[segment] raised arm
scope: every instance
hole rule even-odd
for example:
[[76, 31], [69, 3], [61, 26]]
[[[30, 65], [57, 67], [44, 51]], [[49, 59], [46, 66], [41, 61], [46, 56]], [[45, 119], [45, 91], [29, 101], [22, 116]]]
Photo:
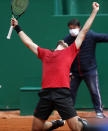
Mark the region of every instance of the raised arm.
[[93, 10], [90, 16], [81, 30], [77, 37], [75, 41], [76, 47], [78, 49], [79, 49], [86, 35], [86, 34], [91, 26], [96, 15], [99, 9], [99, 4], [95, 2], [94, 1], [92, 5], [93, 9]]
[[30, 48], [30, 50], [36, 54], [37, 56], [38, 54], [38, 49], [37, 51], [38, 45], [33, 42], [21, 29], [18, 25], [18, 22], [14, 17], [11, 21], [11, 25], [13, 25], [19, 36], [23, 43], [29, 48]]

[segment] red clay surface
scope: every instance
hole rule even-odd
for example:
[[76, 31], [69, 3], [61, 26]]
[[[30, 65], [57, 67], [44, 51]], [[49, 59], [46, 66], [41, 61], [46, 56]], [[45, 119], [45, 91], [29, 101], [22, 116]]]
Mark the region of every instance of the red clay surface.
[[[0, 131], [31, 131], [33, 116], [20, 116], [20, 112], [18, 111], [2, 112], [0, 110]], [[79, 116], [84, 118], [88, 120], [91, 123], [98, 123], [96, 122], [100, 123], [98, 122], [102, 123], [102, 122], [107, 120], [108, 122], [108, 118], [104, 119], [97, 119], [95, 115], [95, 112], [83, 112], [85, 111], [81, 112], [82, 111], [78, 112], [78, 114]], [[57, 112], [53, 112], [55, 113], [49, 117], [49, 121], [51, 120], [58, 119], [60, 118]], [[69, 129], [67, 124], [66, 122], [65, 126], [59, 128], [54, 131], [69, 131]], [[104, 111], [104, 113], [107, 117], [108, 115], [108, 111]]]

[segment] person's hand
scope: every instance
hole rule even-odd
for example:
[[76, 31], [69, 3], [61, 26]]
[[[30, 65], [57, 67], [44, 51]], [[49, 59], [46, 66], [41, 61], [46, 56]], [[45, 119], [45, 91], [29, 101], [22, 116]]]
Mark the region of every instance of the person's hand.
[[14, 28], [17, 24], [18, 26], [18, 21], [14, 18], [12, 18], [11, 20], [11, 24]]
[[93, 11], [94, 9], [97, 13], [99, 9], [99, 4], [97, 2], [93, 2], [92, 7], [93, 7]]

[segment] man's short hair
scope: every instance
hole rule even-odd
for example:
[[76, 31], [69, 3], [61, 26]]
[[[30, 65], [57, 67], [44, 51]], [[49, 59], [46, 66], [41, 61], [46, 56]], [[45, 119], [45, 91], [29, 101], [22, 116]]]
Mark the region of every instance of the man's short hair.
[[68, 27], [71, 25], [79, 26], [80, 28], [80, 23], [78, 19], [73, 19], [68, 22]]
[[69, 47], [68, 46], [68, 44], [63, 41], [65, 40], [59, 40], [57, 43], [56, 47], [60, 45], [61, 45], [65, 48]]

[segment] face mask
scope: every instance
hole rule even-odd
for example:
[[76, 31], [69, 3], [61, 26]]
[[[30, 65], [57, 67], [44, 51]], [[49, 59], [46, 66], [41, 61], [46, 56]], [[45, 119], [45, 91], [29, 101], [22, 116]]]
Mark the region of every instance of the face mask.
[[79, 28], [75, 28], [77, 29], [70, 29], [69, 32], [72, 36], [77, 36], [79, 32]]

